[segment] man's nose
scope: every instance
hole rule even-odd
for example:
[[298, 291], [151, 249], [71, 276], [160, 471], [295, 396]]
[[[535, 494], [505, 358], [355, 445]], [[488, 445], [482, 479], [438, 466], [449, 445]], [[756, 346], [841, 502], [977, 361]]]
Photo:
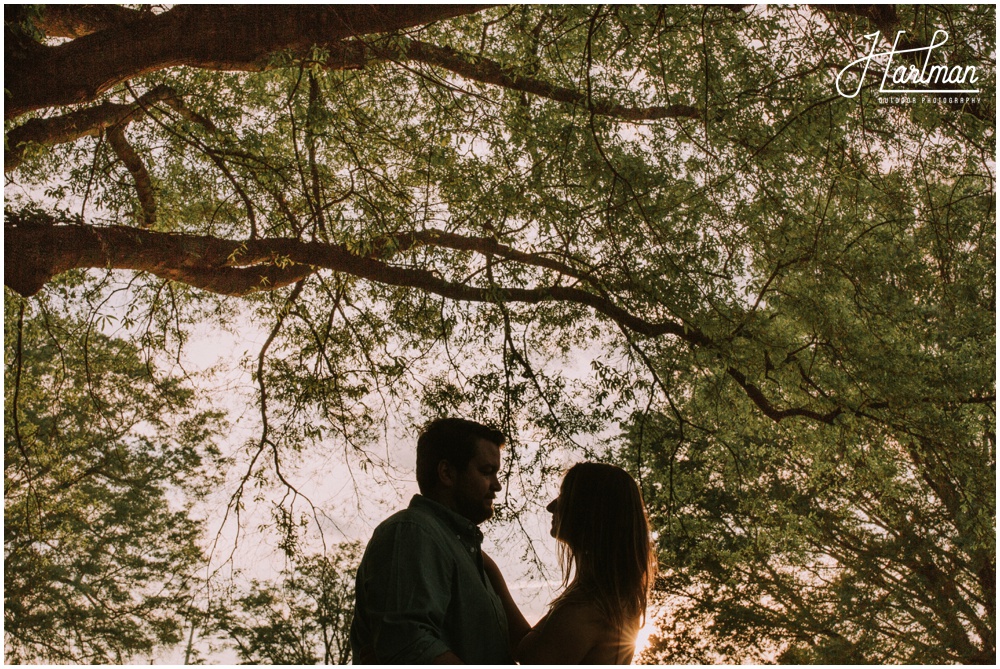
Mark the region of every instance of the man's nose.
[[491, 489], [497, 491], [495, 492], [500, 492], [502, 489], [502, 485], [499, 481], [498, 477], [494, 476], [491, 483]]

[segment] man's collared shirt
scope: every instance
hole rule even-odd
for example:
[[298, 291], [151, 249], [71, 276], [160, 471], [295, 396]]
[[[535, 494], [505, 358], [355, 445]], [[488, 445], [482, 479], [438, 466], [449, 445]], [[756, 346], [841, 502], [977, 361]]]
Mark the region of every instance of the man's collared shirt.
[[513, 662], [508, 646], [507, 623], [502, 604], [483, 569], [481, 546], [483, 536], [477, 526], [461, 515], [421, 495], [415, 495], [408, 508], [393, 515], [376, 528], [357, 573], [355, 614], [351, 632], [351, 645], [355, 663], [427, 663], [449, 650], [468, 664], [504, 664]]

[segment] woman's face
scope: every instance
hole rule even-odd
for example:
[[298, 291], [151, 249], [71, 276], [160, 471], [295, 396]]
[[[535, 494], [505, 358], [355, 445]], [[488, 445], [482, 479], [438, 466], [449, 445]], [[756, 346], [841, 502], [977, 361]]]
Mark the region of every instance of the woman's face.
[[559, 531], [561, 520], [561, 496], [557, 496], [554, 500], [547, 505], [546, 510], [552, 514], [550, 533], [554, 538], [560, 539]]

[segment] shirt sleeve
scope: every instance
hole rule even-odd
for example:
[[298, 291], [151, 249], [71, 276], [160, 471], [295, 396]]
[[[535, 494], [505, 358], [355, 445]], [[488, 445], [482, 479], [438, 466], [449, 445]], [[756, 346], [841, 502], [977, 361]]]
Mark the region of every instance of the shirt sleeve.
[[426, 529], [413, 523], [401, 522], [387, 528], [373, 539], [368, 549], [374, 560], [366, 575], [367, 608], [366, 615], [371, 631], [378, 663], [426, 664], [451, 649], [443, 637], [442, 631], [451, 593], [454, 569], [453, 558], [439, 546], [439, 540]]

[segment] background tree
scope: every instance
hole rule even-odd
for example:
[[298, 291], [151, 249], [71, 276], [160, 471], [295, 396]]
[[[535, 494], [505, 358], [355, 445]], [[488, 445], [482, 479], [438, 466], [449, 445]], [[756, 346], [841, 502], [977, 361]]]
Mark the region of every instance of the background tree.
[[[101, 334], [99, 324], [59, 313], [46, 301], [26, 302], [9, 294], [5, 300], [4, 609], [5, 661], [14, 662], [122, 663], [178, 642], [186, 613], [202, 581], [201, 522], [190, 515], [192, 505], [216, 477], [217, 451], [213, 442], [221, 428], [219, 414], [199, 408], [190, 387], [148, 366], [134, 346]], [[58, 289], [68, 294], [84, 290], [84, 285], [60, 281]]]
[[[373, 447], [392, 421], [414, 425], [432, 414], [456, 412], [499, 423], [513, 440], [507, 481], [532, 490], [566, 448], [580, 457], [620, 457], [633, 464], [655, 509], [676, 629], [732, 631], [739, 643], [711, 645], [725, 659], [773, 655], [795, 660], [985, 661], [995, 657], [995, 8], [984, 6], [677, 7], [576, 5], [495, 7], [177, 7], [168, 11], [64, 9], [13, 16], [6, 24], [8, 210], [5, 222], [5, 285], [23, 295], [45, 295], [54, 277], [80, 268], [130, 286], [137, 323], [164, 323], [177, 347], [193, 326], [250, 321], [267, 332], [251, 367], [261, 425], [242, 481], [273, 480], [294, 488], [280, 466], [298, 453], [342, 447], [346, 462], [385, 465]], [[848, 72], [861, 93], [845, 99], [834, 88], [836, 75], [865, 52], [876, 29], [879, 49], [888, 49], [900, 29], [907, 49], [927, 47], [938, 29], [948, 31], [946, 46], [901, 57], [907, 64], [975, 68], [980, 93], [899, 105], [880, 102], [876, 77]], [[679, 633], [665, 635], [657, 660], [699, 657], [706, 645]], [[532, 507], [530, 494], [509, 497], [502, 518]], [[37, 211], [40, 190], [66, 211]]]
[[354, 580], [362, 550], [361, 544], [356, 542], [337, 545], [329, 554], [297, 555], [282, 573], [278, 582], [251, 581], [249, 588], [241, 592], [234, 592], [229, 599], [211, 612], [211, 628], [234, 643], [241, 663], [254, 664], [348, 664], [351, 657], [349, 636], [354, 604]]

